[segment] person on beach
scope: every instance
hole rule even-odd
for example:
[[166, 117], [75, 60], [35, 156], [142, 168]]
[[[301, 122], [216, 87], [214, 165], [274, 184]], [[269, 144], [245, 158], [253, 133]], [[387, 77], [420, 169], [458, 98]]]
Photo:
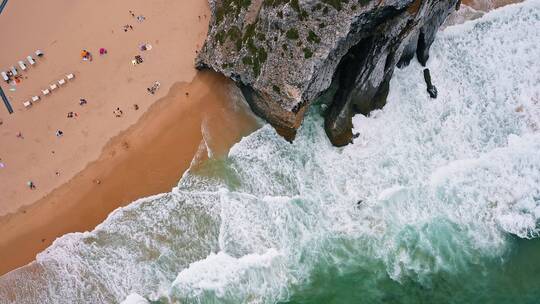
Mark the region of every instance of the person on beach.
[[80, 98], [79, 103], [80, 106], [82, 106], [86, 104], [87, 104], [87, 100], [83, 98]]
[[34, 181], [28, 181], [27, 184], [28, 187], [32, 190], [36, 189], [36, 187], [34, 183], [32, 182]]
[[63, 131], [59, 130], [56, 131], [56, 136], [58, 137], [62, 137], [63, 135]]
[[104, 55], [108, 53], [106, 49], [104, 48], [100, 48], [99, 51], [100, 55]]
[[17, 138], [24, 139], [23, 134], [22, 136], [22, 132], [19, 131], [16, 135]]

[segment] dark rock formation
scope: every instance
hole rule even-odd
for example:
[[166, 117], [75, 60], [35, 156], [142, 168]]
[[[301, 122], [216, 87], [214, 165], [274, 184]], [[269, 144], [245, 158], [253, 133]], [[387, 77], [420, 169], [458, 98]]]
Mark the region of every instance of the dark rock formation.
[[429, 69], [428, 70], [427, 68], [423, 70], [424, 79], [427, 87], [427, 91], [430, 97], [433, 98], [437, 98], [437, 91], [436, 87], [432, 84], [431, 77]]
[[333, 144], [339, 146], [348, 144], [352, 138], [352, 116], [356, 113], [368, 114], [374, 109], [382, 108], [385, 104], [393, 71], [395, 66], [404, 67], [416, 56], [424, 66], [429, 56], [429, 50], [438, 28], [457, 4], [458, 0], [246, 0], [209, 0], [212, 14], [208, 37], [197, 59], [197, 68], [209, 68], [222, 73], [236, 81], [254, 112], [265, 119], [275, 127], [279, 134], [292, 141], [310, 103], [319, 98], [325, 100], [329, 105], [325, 120], [325, 129]]

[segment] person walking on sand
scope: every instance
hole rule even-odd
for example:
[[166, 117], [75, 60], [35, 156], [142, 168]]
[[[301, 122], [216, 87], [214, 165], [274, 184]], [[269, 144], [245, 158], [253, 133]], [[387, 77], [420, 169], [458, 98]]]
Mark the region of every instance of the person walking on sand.
[[56, 131], [56, 136], [59, 137], [63, 136], [63, 131], [59, 130]]
[[33, 184], [33, 180], [32, 182], [31, 180], [27, 182], [27, 187], [28, 185], [29, 189], [33, 190], [37, 188], [36, 187], [34, 183]]

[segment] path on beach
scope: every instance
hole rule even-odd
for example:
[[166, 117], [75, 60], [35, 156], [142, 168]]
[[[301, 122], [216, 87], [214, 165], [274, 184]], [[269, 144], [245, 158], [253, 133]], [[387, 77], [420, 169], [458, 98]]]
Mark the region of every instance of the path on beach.
[[0, 15], [7, 4], [8, 0], [3, 0], [1, 4], [0, 5]]

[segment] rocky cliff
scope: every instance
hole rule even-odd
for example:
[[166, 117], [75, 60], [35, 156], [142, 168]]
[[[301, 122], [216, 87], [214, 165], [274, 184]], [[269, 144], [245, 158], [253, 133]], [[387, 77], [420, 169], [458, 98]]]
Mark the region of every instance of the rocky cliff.
[[233, 79], [241, 89], [254, 112], [271, 123], [282, 136], [289, 140], [293, 140], [306, 110], [311, 103], [318, 99], [329, 104], [325, 119], [325, 129], [333, 144], [339, 146], [346, 145], [353, 137], [351, 117], [356, 113], [367, 115], [370, 111], [384, 106], [394, 68], [407, 65], [414, 56], [424, 65], [429, 55], [429, 49], [437, 30], [449, 13], [460, 5], [458, 0], [210, 0], [212, 14], [208, 36], [204, 45], [197, 58], [197, 67], [213, 69]]

